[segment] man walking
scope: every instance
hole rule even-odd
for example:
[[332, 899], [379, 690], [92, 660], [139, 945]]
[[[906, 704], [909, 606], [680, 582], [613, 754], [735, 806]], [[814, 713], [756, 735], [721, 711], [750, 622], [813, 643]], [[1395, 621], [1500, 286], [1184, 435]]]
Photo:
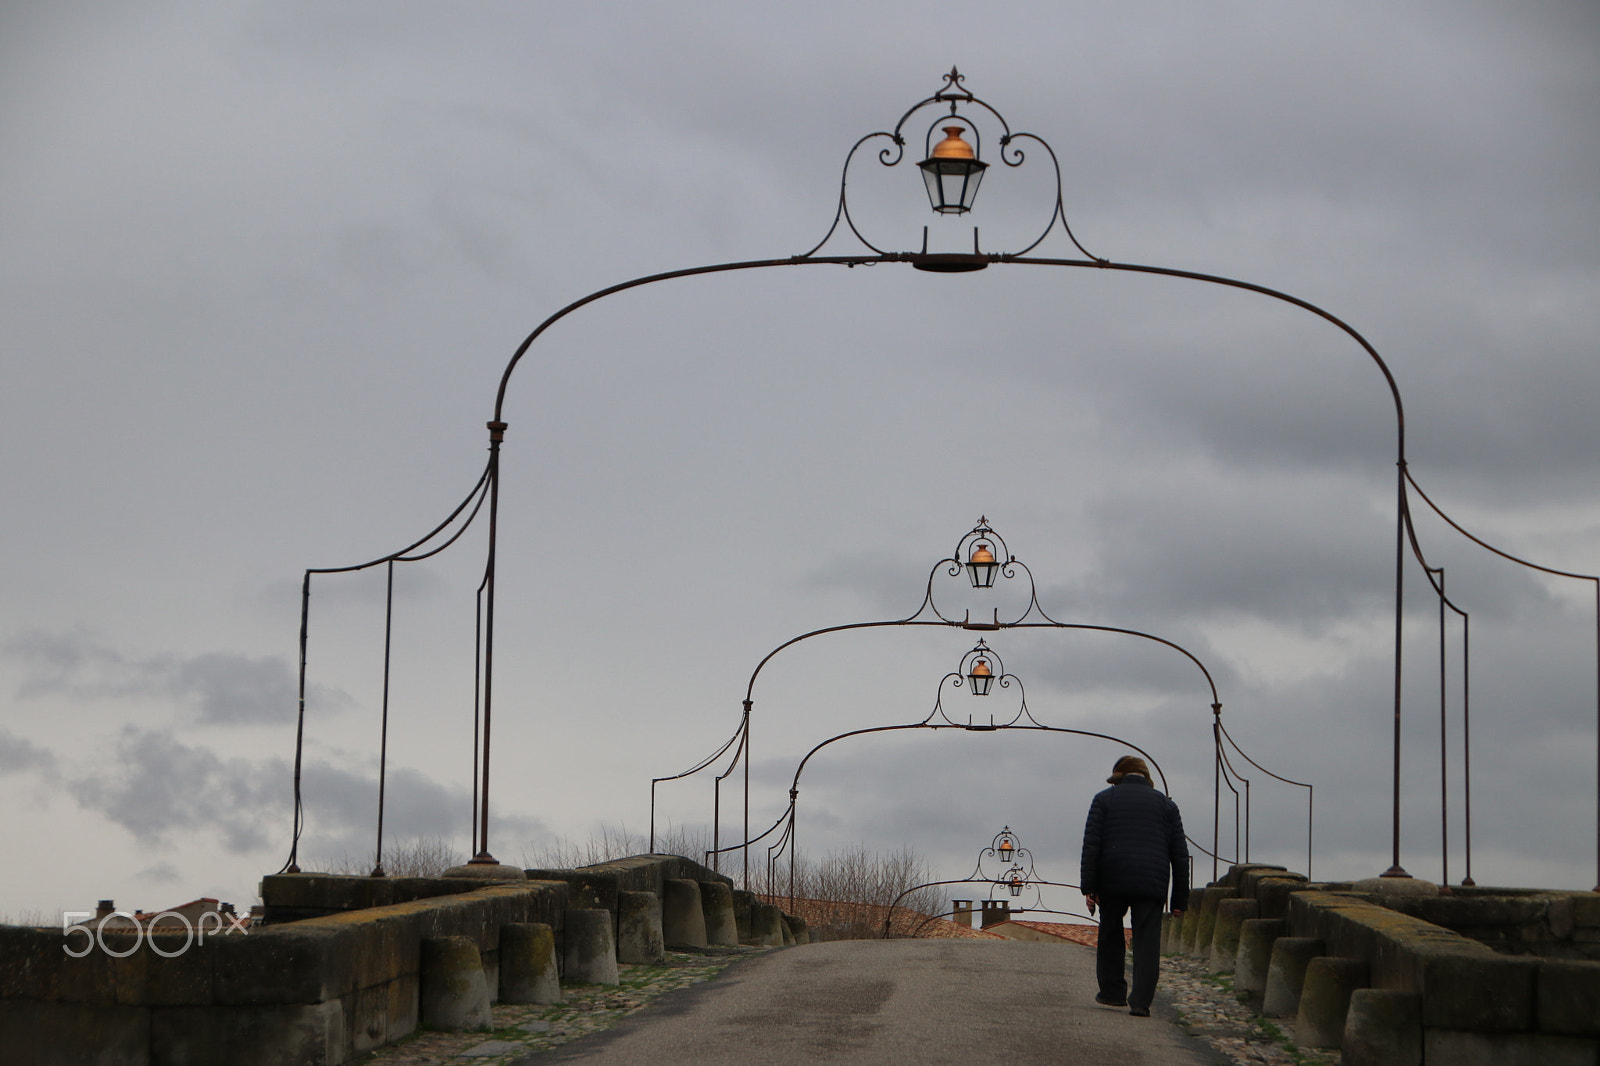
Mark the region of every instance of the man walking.
[[[1129, 1007], [1130, 1015], [1148, 1017], [1159, 971], [1161, 914], [1171, 883], [1171, 913], [1180, 915], [1188, 903], [1188, 849], [1177, 804], [1153, 787], [1146, 762], [1127, 754], [1117, 760], [1108, 781], [1112, 786], [1094, 796], [1087, 818], [1082, 851], [1080, 885], [1091, 915], [1100, 907], [1097, 955], [1098, 1004]], [[1133, 970], [1131, 991], [1125, 977], [1123, 919], [1131, 911]]]

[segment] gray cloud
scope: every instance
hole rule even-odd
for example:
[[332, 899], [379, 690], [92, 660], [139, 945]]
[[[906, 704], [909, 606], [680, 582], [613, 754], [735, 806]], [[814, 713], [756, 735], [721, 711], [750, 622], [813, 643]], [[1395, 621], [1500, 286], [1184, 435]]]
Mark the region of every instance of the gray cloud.
[[[1262, 282], [1347, 319], [1383, 353], [1405, 397], [1411, 467], [1440, 502], [1504, 548], [1570, 570], [1599, 568], [1600, 421], [1593, 419], [1600, 12], [1593, 6], [1421, 0], [1391, 10], [1257, 3], [1018, 4], [993, 13], [949, 51], [954, 5], [936, 3], [914, 22], [861, 3], [609, 9], [604, 5], [207, 4], [163, 0], [102, 13], [82, 4], [9, 5], [0, 16], [0, 201], [9, 224], [0, 259], [7, 387], [0, 391], [0, 498], [14, 503], [0, 575], [5, 691], [13, 711], [214, 723], [268, 722], [289, 750], [300, 573], [400, 548], [444, 517], [483, 469], [485, 419], [506, 357], [543, 316], [598, 288], [656, 270], [801, 252], [833, 219], [843, 155], [860, 134], [890, 125], [957, 61], [973, 90], [1059, 152], [1066, 216], [1094, 254]], [[1395, 423], [1382, 375], [1330, 324], [1256, 294], [1156, 276], [1004, 265], [953, 278], [888, 264], [856, 271], [822, 265], [701, 276], [606, 297], [542, 335], [509, 388], [500, 511], [496, 739], [540, 769], [503, 780], [568, 836], [599, 819], [639, 823], [650, 758], [688, 766], [687, 738], [729, 716], [758, 657], [800, 631], [913, 610], [932, 562], [985, 510], [1037, 573], [1055, 618], [1144, 629], [1188, 645], [1214, 670], [1239, 740], [1268, 765], [1317, 782], [1328, 860], [1381, 870], [1385, 857]], [[1592, 602], [1477, 558], [1450, 530], [1418, 520], [1425, 546], [1473, 617], [1476, 778], [1496, 788], [1482, 829], [1577, 868], [1574, 828], [1592, 825], [1592, 797], [1567, 787], [1547, 803], [1542, 780], [1589, 780], [1593, 750]], [[852, 840], [962, 851], [1007, 820], [1066, 855], [1103, 766], [1089, 746], [966, 733], [931, 744], [829, 750], [806, 789], [805, 848]], [[96, 781], [58, 767], [92, 806], [45, 802], [23, 825], [22, 871], [100, 814], [242, 845], [287, 826], [287, 772], [260, 760], [258, 730], [119, 738], [126, 762]], [[1192, 824], [1210, 812], [1200, 679], [1179, 656], [1107, 636], [994, 637], [1044, 721], [1102, 725], [1162, 751]], [[395, 736], [415, 766], [464, 739], [482, 525], [444, 556], [399, 571]], [[778, 711], [794, 690], [826, 695], [800, 714], [762, 718], [758, 750], [926, 710], [928, 690], [972, 633], [820, 639], [772, 664], [757, 702]], [[1055, 192], [1047, 154], [1032, 148], [1025, 167], [992, 166], [972, 216], [931, 218], [914, 167], [859, 157], [850, 175], [852, 218], [887, 246], [1015, 249], [1036, 233]], [[364, 851], [375, 806], [375, 731], [343, 716], [308, 767], [308, 831], [331, 847]], [[384, 601], [381, 569], [313, 580], [313, 676], [365, 693]], [[1413, 567], [1406, 576], [1408, 841], [1428, 841], [1433, 607]], [[394, 775], [394, 818], [431, 832], [467, 800], [441, 768]], [[1256, 809], [1261, 846], [1295, 848], [1296, 799]], [[188, 801], [260, 813], [211, 831], [185, 819]], [[48, 766], [40, 749], [0, 743], [0, 765]], [[770, 768], [778, 802], [793, 764]], [[1076, 255], [1058, 233], [1039, 253]]]
[[[281, 657], [255, 656], [229, 652], [208, 652], [191, 656], [126, 654], [83, 629], [59, 632], [25, 631], [6, 640], [0, 651], [20, 665], [19, 699], [58, 694], [81, 700], [113, 700], [144, 697], [164, 698], [187, 704], [196, 712], [198, 721], [210, 724], [259, 724], [292, 721], [297, 713], [297, 684], [288, 662]], [[349, 707], [352, 701], [341, 691], [313, 683], [308, 686], [307, 707], [330, 713]]]
[[126, 726], [116, 735], [116, 769], [71, 781], [70, 789], [82, 807], [97, 811], [129, 831], [142, 844], [161, 844], [176, 834], [213, 839], [231, 854], [256, 850], [268, 844], [273, 822], [283, 823], [290, 769], [282, 760], [255, 762], [238, 757], [224, 759], [206, 748], [185, 745], [173, 732]]
[[[292, 800], [292, 768], [287, 759], [224, 757], [205, 747], [183, 743], [174, 732], [126, 726], [117, 735], [113, 770], [74, 778], [69, 787], [80, 804], [128, 830], [142, 845], [165, 845], [179, 837], [212, 839], [230, 854], [247, 854], [280, 845], [287, 851]], [[307, 822], [302, 854], [324, 854], [369, 848], [376, 828], [378, 784], [376, 774], [313, 758], [303, 767], [302, 790]], [[385, 831], [389, 839], [463, 836], [470, 827], [467, 789], [444, 785], [411, 768], [401, 767], [389, 771], [386, 789]], [[499, 816], [491, 828], [517, 839], [539, 838], [545, 832], [539, 821], [511, 813]]]
[[0, 776], [32, 770], [53, 771], [58, 763], [54, 753], [4, 729], [0, 729]]

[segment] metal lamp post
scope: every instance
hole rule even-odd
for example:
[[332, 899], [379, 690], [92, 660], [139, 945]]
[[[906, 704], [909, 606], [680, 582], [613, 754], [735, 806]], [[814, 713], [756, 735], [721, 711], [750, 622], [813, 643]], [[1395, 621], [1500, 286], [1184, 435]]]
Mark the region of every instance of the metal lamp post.
[[[547, 330], [578, 310], [614, 294], [655, 283], [714, 273], [797, 266], [854, 266], [901, 263], [920, 270], [943, 272], [977, 271], [996, 265], [1059, 267], [1170, 277], [1254, 293], [1301, 309], [1343, 332], [1375, 364], [1394, 404], [1397, 475], [1394, 594], [1392, 796], [1392, 863], [1385, 876], [1409, 877], [1401, 863], [1400, 836], [1403, 613], [1403, 583], [1407, 535], [1414, 535], [1408, 514], [1404, 409], [1395, 377], [1374, 347], [1354, 328], [1323, 308], [1287, 293], [1247, 281], [1186, 270], [1119, 262], [1091, 254], [1072, 231], [1063, 204], [1060, 161], [1050, 144], [1035, 134], [1013, 129], [999, 111], [967, 90], [963, 76], [953, 68], [936, 92], [912, 105], [892, 128], [864, 134], [846, 154], [834, 220], [818, 243], [800, 254], [687, 268], [646, 275], [597, 290], [566, 305], [539, 324], [514, 351], [502, 372], [488, 425], [489, 463], [465, 501], [431, 533], [402, 550], [358, 566], [307, 570], [302, 603], [300, 690], [294, 777], [294, 839], [285, 869], [296, 870], [303, 815], [300, 787], [305, 724], [306, 646], [311, 575], [425, 558], [451, 545], [488, 503], [487, 557], [479, 598], [474, 727], [474, 812], [474, 864], [495, 864], [489, 841], [498, 532], [500, 475], [509, 384], [517, 367]], [[928, 252], [926, 230], [921, 251], [895, 251], [874, 241], [850, 210], [846, 180], [857, 155], [871, 142], [881, 166], [893, 167], [905, 160], [909, 123], [930, 108], [939, 113], [925, 129], [925, 157], [918, 163], [933, 212], [942, 217], [963, 217], [974, 209], [976, 193], [992, 163], [983, 159], [981, 126], [998, 127], [995, 158], [1008, 169], [1025, 165], [1028, 150], [1039, 149], [1055, 175], [1055, 196], [1047, 221], [1037, 237], [1017, 251], [987, 252], [980, 250], [974, 229], [972, 252]], [[985, 561], [976, 547], [957, 562], [980, 588], [980, 571], [993, 580], [991, 565], [1004, 569], [1004, 551]], [[1058, 228], [1082, 258], [1031, 255]], [[842, 254], [820, 254], [835, 237], [856, 242], [856, 248]]]
[[[1311, 786], [1270, 772], [1245, 752], [1221, 724], [1222, 705], [1208, 668], [1191, 652], [1170, 640], [1142, 631], [1098, 624], [1057, 622], [1038, 601], [1038, 586], [1028, 565], [1012, 554], [1003, 537], [983, 518], [958, 540], [954, 551], [931, 567], [922, 603], [913, 614], [900, 619], [850, 623], [813, 630], [785, 641], [766, 655], [751, 674], [736, 730], [720, 747], [683, 772], [651, 779], [650, 810], [650, 848], [655, 849], [657, 787], [664, 782], [682, 780], [705, 770], [731, 752], [726, 768], [713, 779], [712, 844], [705, 861], [719, 872], [722, 853], [737, 850], [744, 856], [744, 887], [750, 888], [749, 848], [782, 827], [788, 812], [763, 833], [752, 836], [750, 820], [750, 735], [756, 683], [766, 665], [784, 650], [813, 638], [857, 630], [893, 626], [939, 626], [981, 631], [1042, 628], [1093, 632], [1140, 638], [1180, 653], [1198, 669], [1206, 684], [1212, 718], [1214, 787], [1213, 837], [1211, 849], [1195, 843], [1217, 866], [1220, 834], [1220, 788], [1232, 773], [1228, 749], [1275, 780], [1310, 790]], [[811, 752], [848, 737], [899, 729], [956, 727], [982, 732], [1010, 727], [1031, 728], [1114, 741], [1147, 754], [1131, 742], [1103, 733], [1046, 726], [1033, 719], [1024, 701], [1010, 719], [991, 714], [987, 723], [949, 717], [942, 706], [944, 680], [975, 695], [989, 696], [997, 677], [1003, 690], [1013, 683], [994, 649], [981, 639], [963, 657], [956, 670], [945, 676], [933, 712], [920, 722], [849, 731], [826, 741]], [[975, 560], [985, 568], [981, 578], [992, 586], [996, 575], [1009, 580], [1027, 579], [1026, 605], [1014, 615], [1001, 618], [996, 607], [974, 620], [969, 609], [958, 613], [941, 605], [940, 580], [958, 578]], [[721, 782], [742, 765], [744, 770], [744, 834], [741, 843], [725, 847], [721, 844]], [[1245, 782], [1245, 857], [1248, 862], [1249, 790]], [[1312, 807], [1307, 803], [1307, 865], [1310, 869]], [[1237, 833], [1238, 795], [1235, 789]]]

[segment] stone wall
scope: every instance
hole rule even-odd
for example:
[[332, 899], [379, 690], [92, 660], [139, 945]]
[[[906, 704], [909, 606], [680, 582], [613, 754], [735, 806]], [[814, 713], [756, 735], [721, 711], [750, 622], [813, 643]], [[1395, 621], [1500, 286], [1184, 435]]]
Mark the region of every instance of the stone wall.
[[1396, 899], [1392, 906], [1426, 921], [1456, 931], [1503, 954], [1600, 961], [1600, 923], [1596, 910], [1600, 900], [1593, 892], [1563, 892], [1456, 887], [1446, 896]]
[[[727, 878], [676, 856], [642, 856], [575, 871], [536, 871], [529, 881], [339, 877], [316, 874], [273, 875], [262, 881], [268, 923], [243, 932], [188, 941], [182, 931], [151, 938], [106, 930], [104, 942], [76, 958], [63, 949], [83, 950], [80, 935], [68, 942], [59, 929], [0, 927], [0, 1060], [46, 1066], [155, 1066], [166, 1063], [227, 1063], [231, 1066], [338, 1066], [416, 1030], [422, 1008], [424, 944], [476, 947], [487, 998], [499, 998], [502, 936], [537, 923], [555, 937], [554, 965], [573, 965], [565, 942], [570, 919], [609, 916], [616, 929], [619, 900], [660, 930], [661, 901], [670, 885], [696, 896], [703, 883], [708, 900], [730, 913], [710, 915], [718, 929], [733, 929], [735, 900]], [[615, 939], [601, 937], [607, 951], [615, 953]]]
[[[1600, 961], [1577, 956], [1600, 935], [1600, 894], [1439, 889], [1424, 882], [1379, 879], [1350, 883], [1313, 883], [1280, 868], [1234, 867], [1226, 877], [1194, 893], [1191, 910], [1165, 930], [1165, 947], [1206, 959], [1214, 972], [1233, 972], [1235, 988], [1266, 1014], [1292, 1020], [1296, 1041], [1307, 1046], [1342, 1048], [1346, 1066], [1419, 1066], [1427, 1062], [1459, 1066], [1600, 1065]], [[1438, 917], [1485, 934], [1486, 943], [1436, 921]], [[1553, 948], [1542, 956], [1533, 950], [1541, 944]]]

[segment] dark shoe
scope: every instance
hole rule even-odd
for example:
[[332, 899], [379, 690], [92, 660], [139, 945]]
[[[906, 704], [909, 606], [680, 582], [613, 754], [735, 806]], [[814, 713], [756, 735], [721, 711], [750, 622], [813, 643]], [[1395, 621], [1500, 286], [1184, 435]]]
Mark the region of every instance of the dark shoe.
[[1127, 1005], [1127, 1000], [1123, 997], [1112, 997], [1108, 996], [1103, 993], [1097, 993], [1095, 997], [1096, 1003], [1107, 1006], [1120, 1007]]
[[1150, 1013], [1149, 1008], [1132, 1007], [1129, 1011], [1129, 1015], [1136, 1017], [1149, 1017]]

